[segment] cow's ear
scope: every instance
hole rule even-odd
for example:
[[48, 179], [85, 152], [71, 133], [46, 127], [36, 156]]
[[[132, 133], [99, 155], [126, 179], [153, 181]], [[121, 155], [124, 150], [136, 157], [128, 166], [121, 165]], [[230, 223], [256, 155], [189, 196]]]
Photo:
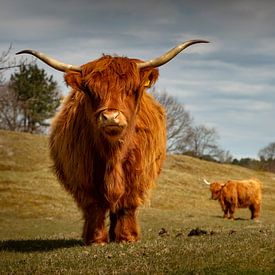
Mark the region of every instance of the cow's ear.
[[149, 88], [154, 85], [158, 78], [159, 74], [158, 69], [152, 68], [148, 69], [147, 69], [143, 71], [142, 70], [141, 76], [142, 74], [142, 84], [145, 88]]
[[64, 77], [66, 84], [71, 87], [75, 90], [83, 91], [83, 83], [82, 79], [81, 72], [78, 72], [70, 71], [66, 73]]

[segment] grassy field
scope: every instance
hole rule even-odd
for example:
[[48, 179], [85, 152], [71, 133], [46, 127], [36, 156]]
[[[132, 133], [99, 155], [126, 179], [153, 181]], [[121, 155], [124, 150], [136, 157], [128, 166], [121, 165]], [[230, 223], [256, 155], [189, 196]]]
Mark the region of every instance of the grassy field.
[[[114, 243], [103, 246], [81, 246], [82, 217], [74, 202], [58, 183], [51, 171], [51, 162], [48, 156], [47, 138], [43, 136], [0, 131], [0, 274], [256, 274], [275, 274], [275, 174], [271, 174], [249, 170], [237, 166], [217, 164], [183, 156], [169, 156], [162, 173], [152, 193], [151, 203], [139, 210], [139, 218], [142, 231], [142, 240], [134, 244], [118, 244]], [[260, 179], [264, 183], [262, 212], [259, 223], [249, 220], [250, 214], [248, 209], [236, 210], [236, 221], [224, 220], [218, 202], [209, 200], [210, 194], [208, 187], [202, 184], [203, 177], [210, 181], [215, 180], [254, 178]], [[188, 236], [193, 228], [202, 235]]]

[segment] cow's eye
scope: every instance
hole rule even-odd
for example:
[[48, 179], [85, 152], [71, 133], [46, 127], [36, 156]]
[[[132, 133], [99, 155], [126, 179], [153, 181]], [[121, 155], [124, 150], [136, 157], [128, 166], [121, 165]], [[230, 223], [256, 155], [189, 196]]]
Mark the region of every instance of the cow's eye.
[[93, 107], [96, 108], [100, 103], [100, 98], [98, 94], [93, 91], [87, 89], [85, 92], [86, 95], [88, 96]]

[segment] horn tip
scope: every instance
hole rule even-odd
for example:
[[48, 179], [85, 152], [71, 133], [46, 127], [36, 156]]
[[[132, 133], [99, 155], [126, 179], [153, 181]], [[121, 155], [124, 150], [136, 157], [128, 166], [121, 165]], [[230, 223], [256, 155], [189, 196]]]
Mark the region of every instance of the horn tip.
[[210, 41], [201, 39], [197, 39], [189, 41], [192, 43], [192, 42], [195, 43], [210, 43]]
[[205, 184], [209, 185], [212, 184], [205, 179], [203, 179], [204, 183], [207, 183]]
[[34, 52], [31, 50], [25, 49], [27, 50], [23, 50], [15, 53], [17, 54], [15, 55], [23, 54], [28, 53], [26, 54], [30, 54]]

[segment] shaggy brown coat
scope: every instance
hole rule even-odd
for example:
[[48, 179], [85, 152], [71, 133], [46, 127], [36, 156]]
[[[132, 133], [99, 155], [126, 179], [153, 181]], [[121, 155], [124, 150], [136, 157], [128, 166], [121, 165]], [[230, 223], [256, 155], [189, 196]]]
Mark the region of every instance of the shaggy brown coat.
[[228, 213], [230, 219], [234, 219], [234, 213], [236, 208], [249, 208], [251, 212], [251, 220], [259, 217], [260, 210], [262, 201], [262, 185], [260, 181], [251, 179], [252, 180], [230, 180], [225, 183], [214, 182], [210, 184], [210, 190], [212, 194], [212, 199], [219, 201], [222, 209], [224, 213], [224, 218], [228, 218]]
[[[165, 157], [166, 147], [166, 135], [165, 114], [163, 109], [145, 89], [149, 81], [152, 85], [158, 79], [158, 70], [154, 68], [137, 69], [138, 60], [119, 57], [104, 56], [99, 59], [82, 66], [82, 72], [66, 72], [65, 81], [73, 89], [65, 100], [61, 109], [53, 121], [50, 139], [50, 149], [56, 173], [60, 181], [73, 196], [78, 205], [83, 212], [85, 221], [83, 231], [84, 244], [103, 243], [110, 241], [135, 241], [139, 239], [139, 229], [136, 218], [136, 210], [146, 199], [155, 179], [160, 172]], [[128, 126], [120, 133], [105, 130], [100, 124], [99, 114], [104, 110], [118, 110], [122, 115], [121, 124]], [[109, 213], [110, 219], [109, 235], [105, 225], [105, 216]]]

